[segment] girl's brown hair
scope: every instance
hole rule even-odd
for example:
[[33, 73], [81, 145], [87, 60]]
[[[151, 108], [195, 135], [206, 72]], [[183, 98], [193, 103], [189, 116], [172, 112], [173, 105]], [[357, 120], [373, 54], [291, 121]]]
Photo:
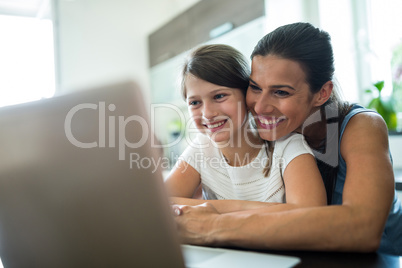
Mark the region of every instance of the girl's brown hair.
[[187, 75], [191, 74], [210, 83], [231, 88], [240, 88], [245, 95], [249, 84], [250, 66], [243, 54], [231, 46], [220, 44], [213, 44], [211, 45], [203, 45], [193, 50], [187, 58], [182, 69], [181, 92], [184, 99], [186, 99], [186, 88], [185, 83]]

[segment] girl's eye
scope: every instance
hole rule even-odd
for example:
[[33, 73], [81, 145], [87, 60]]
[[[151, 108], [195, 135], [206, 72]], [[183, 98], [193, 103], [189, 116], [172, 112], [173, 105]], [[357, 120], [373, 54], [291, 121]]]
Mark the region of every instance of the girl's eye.
[[188, 105], [191, 106], [195, 106], [199, 104], [201, 102], [197, 101], [190, 101]]
[[214, 96], [214, 99], [220, 99], [226, 96], [225, 94], [218, 94]]

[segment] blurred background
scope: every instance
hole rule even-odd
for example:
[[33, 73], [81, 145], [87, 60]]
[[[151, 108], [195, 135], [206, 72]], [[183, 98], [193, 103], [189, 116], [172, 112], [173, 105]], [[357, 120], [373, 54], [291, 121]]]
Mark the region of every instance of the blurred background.
[[396, 0], [172, 0], [0, 0], [0, 107], [50, 97], [55, 95], [124, 79], [134, 79], [141, 85], [146, 101], [155, 104], [150, 109], [156, 134], [163, 144], [171, 144], [164, 153], [178, 155], [183, 149], [183, 143], [173, 143], [186, 130], [186, 106], [179, 93], [178, 79], [181, 65], [189, 49], [204, 43], [225, 43], [233, 46], [245, 54], [247, 58], [260, 38], [280, 25], [300, 21], [308, 22], [329, 32], [332, 38], [336, 67], [336, 77], [346, 100], [381, 110], [389, 125], [391, 149], [396, 170], [402, 169], [402, 90], [402, 21], [400, 17], [402, 1]]

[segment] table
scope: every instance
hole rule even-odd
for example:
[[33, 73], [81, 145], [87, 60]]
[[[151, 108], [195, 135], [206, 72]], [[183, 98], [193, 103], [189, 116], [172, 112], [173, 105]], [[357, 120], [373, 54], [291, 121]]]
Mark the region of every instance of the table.
[[378, 253], [350, 253], [328, 252], [302, 251], [265, 251], [265, 252], [274, 254], [291, 256], [295, 256], [301, 258], [301, 263], [294, 267], [301, 268], [305, 267], [312, 268], [319, 268], [326, 267], [324, 268], [338, 267], [347, 268], [349, 267], [354, 268], [358, 267], [371, 268], [375, 268], [379, 267], [383, 268], [394, 267], [400, 268], [402, 264], [402, 257], [398, 256], [384, 254]]

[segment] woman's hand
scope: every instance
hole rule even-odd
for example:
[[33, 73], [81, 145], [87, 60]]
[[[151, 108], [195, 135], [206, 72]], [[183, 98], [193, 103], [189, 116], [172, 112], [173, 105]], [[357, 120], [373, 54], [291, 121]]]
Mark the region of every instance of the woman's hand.
[[172, 207], [175, 218], [178, 228], [179, 235], [183, 243], [199, 245], [214, 245], [213, 237], [214, 223], [218, 220], [220, 215], [213, 205], [209, 203], [204, 203], [196, 206], [178, 205], [174, 204]]

